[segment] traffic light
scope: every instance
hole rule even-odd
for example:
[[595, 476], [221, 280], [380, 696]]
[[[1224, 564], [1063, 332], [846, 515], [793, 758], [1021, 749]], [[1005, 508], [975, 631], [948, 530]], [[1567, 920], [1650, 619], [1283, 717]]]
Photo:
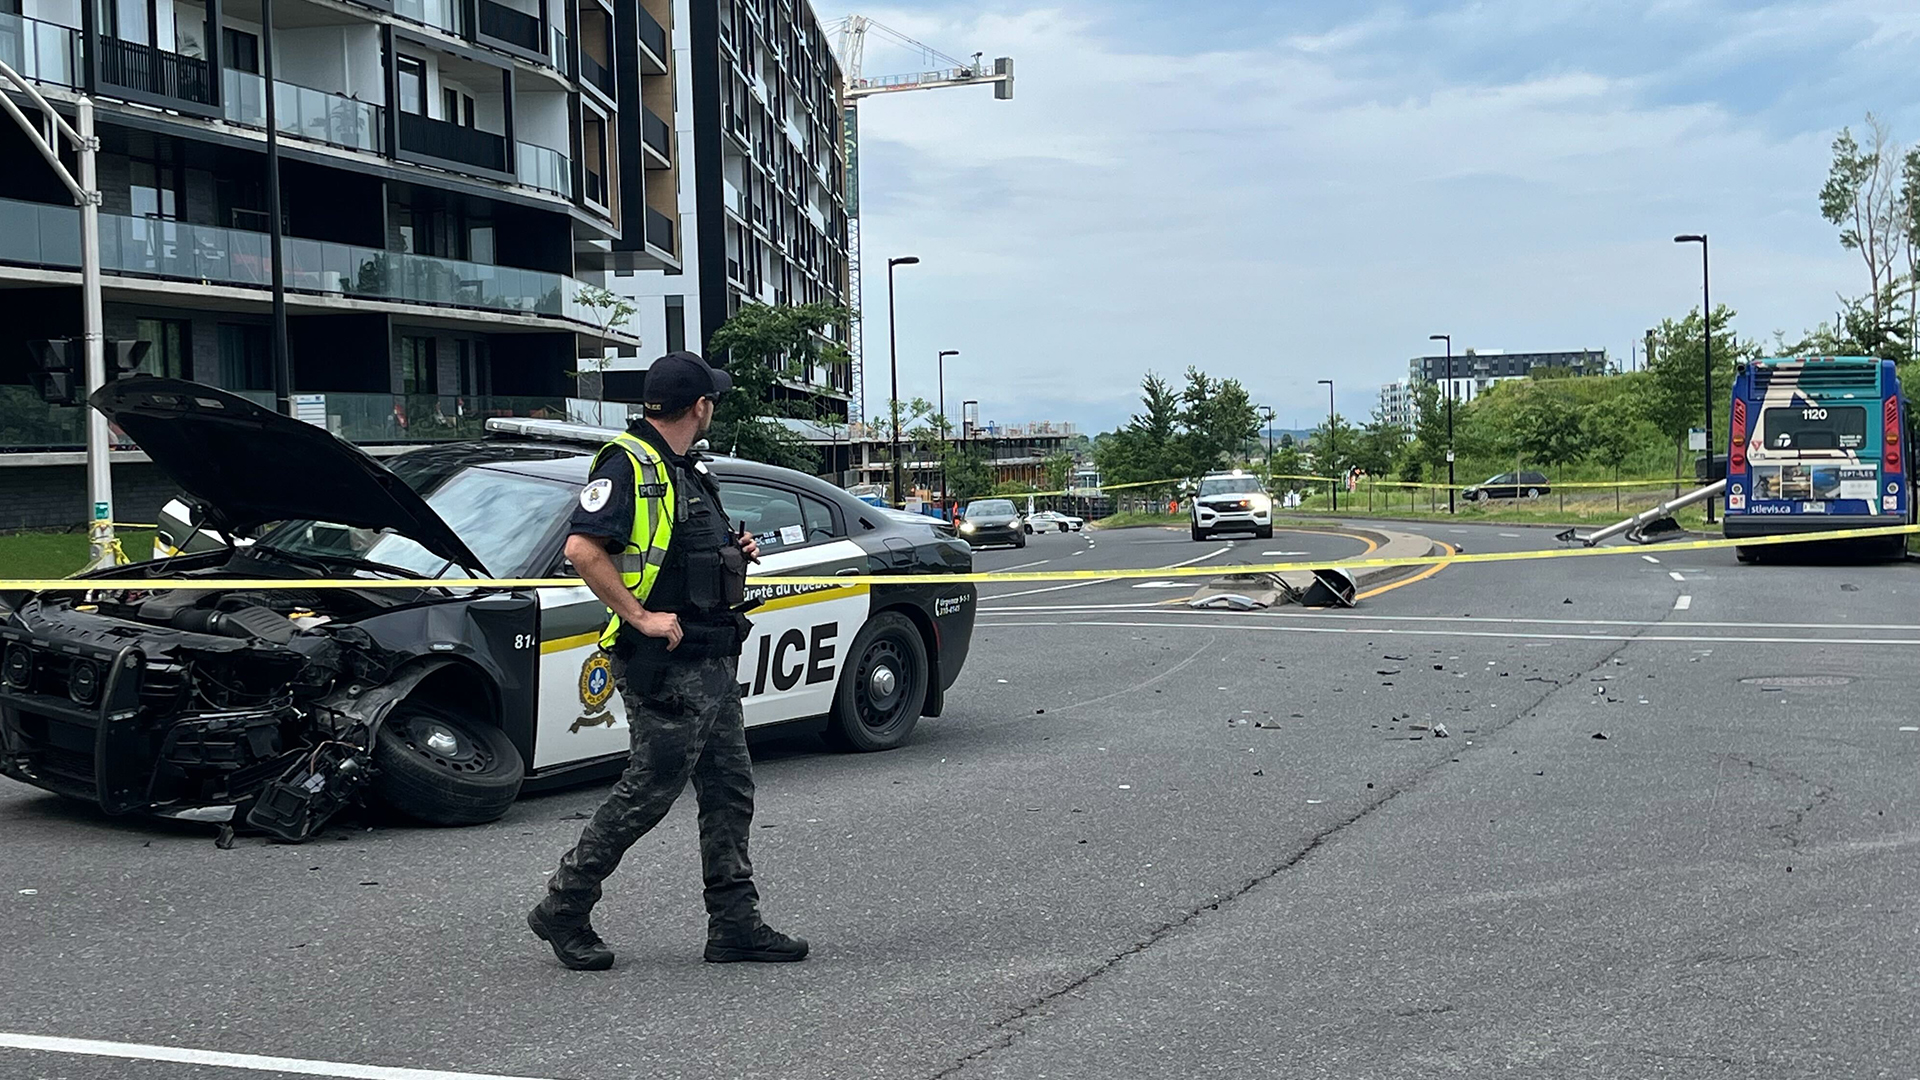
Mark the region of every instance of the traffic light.
[[27, 342], [36, 362], [30, 379], [44, 402], [55, 405], [74, 406], [80, 404], [85, 389], [84, 366], [84, 342], [80, 339], [53, 339]]
[[105, 343], [106, 369], [103, 377], [108, 381], [136, 373], [151, 348], [152, 342], [137, 340], [132, 341], [108, 339]]

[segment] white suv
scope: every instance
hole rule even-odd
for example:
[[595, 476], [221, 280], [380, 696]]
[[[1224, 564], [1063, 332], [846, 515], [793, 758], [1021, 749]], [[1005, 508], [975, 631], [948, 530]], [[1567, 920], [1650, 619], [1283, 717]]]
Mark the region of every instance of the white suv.
[[1257, 476], [1237, 472], [1208, 474], [1200, 480], [1195, 496], [1190, 500], [1192, 540], [1201, 541], [1218, 532], [1248, 532], [1261, 539], [1270, 539], [1273, 533], [1271, 512], [1272, 502]]

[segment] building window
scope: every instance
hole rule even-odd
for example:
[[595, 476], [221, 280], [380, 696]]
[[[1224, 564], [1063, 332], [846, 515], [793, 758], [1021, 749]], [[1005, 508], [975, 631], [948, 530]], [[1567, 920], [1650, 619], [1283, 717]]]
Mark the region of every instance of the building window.
[[406, 336], [400, 339], [401, 392], [406, 395], [424, 395], [437, 393], [437, 368], [435, 346], [435, 338]]
[[471, 128], [475, 127], [475, 103], [472, 97], [454, 88], [442, 86], [442, 100], [443, 118], [446, 122]]
[[665, 309], [666, 347], [669, 352], [682, 351], [686, 348], [684, 296], [667, 296]]
[[426, 70], [422, 60], [400, 54], [396, 59], [396, 69], [398, 77], [399, 105], [401, 111], [422, 116], [427, 116]]
[[136, 324], [136, 340], [149, 342], [149, 351], [142, 365], [143, 371], [162, 377], [191, 380], [193, 376], [190, 349], [190, 324], [184, 320], [156, 319], [139, 319]]
[[217, 326], [218, 354], [220, 385], [231, 390], [267, 390], [273, 387], [268, 328], [264, 326], [222, 323]]
[[131, 214], [137, 218], [177, 220], [181, 200], [181, 180], [179, 171], [176, 166], [152, 161], [134, 160], [129, 163]]
[[224, 28], [222, 32], [224, 66], [230, 69], [255, 74], [260, 74], [259, 55], [259, 38], [252, 33], [231, 28]]
[[489, 396], [491, 392], [490, 360], [485, 342], [463, 339], [456, 341], [459, 393], [464, 396]]

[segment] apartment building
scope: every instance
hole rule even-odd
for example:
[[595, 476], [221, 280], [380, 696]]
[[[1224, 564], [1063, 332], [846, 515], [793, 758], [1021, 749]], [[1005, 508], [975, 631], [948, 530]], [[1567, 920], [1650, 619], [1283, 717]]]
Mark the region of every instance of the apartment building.
[[1449, 358], [1445, 355], [1416, 357], [1409, 361], [1408, 387], [1429, 383], [1438, 385], [1443, 400], [1447, 397], [1450, 385], [1455, 402], [1469, 401], [1497, 382], [1509, 379], [1532, 377], [1539, 369], [1561, 369], [1575, 376], [1612, 374], [1614, 370], [1604, 349], [1584, 349], [1567, 351], [1510, 353], [1499, 350], [1469, 350]]
[[1379, 392], [1378, 410], [1388, 423], [1411, 430], [1417, 414], [1410, 381], [1396, 380], [1382, 385]]
[[[580, 360], [639, 340], [580, 299], [583, 284], [604, 282], [611, 272], [677, 268], [673, 141], [664, 135], [673, 99], [669, 0], [271, 0], [271, 26], [259, 0], [0, 0], [0, 55], [63, 112], [84, 92], [96, 106], [106, 336], [150, 342], [146, 371], [195, 379], [270, 401], [273, 382], [267, 170], [267, 95], [272, 94], [279, 158], [288, 348], [297, 413], [361, 443], [401, 443], [468, 433], [487, 414], [555, 414], [564, 409]], [[29, 340], [80, 335], [79, 226], [70, 195], [13, 124], [0, 117], [0, 465], [73, 466], [76, 478], [84, 410], [44, 405], [28, 386]], [[0, 497], [25, 483], [0, 475]]]
[[[619, 269], [609, 287], [634, 298], [639, 310], [633, 326], [648, 347], [616, 364], [608, 382], [615, 396], [637, 400], [644, 367], [655, 355], [682, 347], [704, 352], [713, 332], [745, 303], [780, 305], [826, 302], [850, 307], [846, 169], [841, 72], [821, 24], [806, 0], [673, 0], [672, 45], [677, 94], [677, 208], [684, 238], [679, 266], [653, 271]], [[845, 421], [851, 389], [850, 371], [819, 365], [795, 372], [773, 391], [816, 415]]]

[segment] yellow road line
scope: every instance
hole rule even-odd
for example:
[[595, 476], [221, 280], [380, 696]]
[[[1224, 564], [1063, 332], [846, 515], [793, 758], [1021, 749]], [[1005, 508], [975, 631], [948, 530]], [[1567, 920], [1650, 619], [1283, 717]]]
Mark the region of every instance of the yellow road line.
[[[1355, 599], [1367, 599], [1395, 589], [1421, 581], [1434, 575], [1447, 567], [1449, 563], [1444, 562], [1427, 568], [1409, 577], [1360, 593]], [[1441, 541], [1435, 541], [1450, 554], [1456, 554], [1458, 549], [1452, 545]]]

